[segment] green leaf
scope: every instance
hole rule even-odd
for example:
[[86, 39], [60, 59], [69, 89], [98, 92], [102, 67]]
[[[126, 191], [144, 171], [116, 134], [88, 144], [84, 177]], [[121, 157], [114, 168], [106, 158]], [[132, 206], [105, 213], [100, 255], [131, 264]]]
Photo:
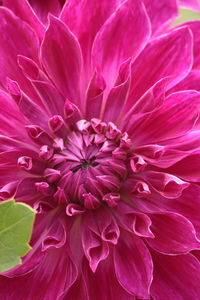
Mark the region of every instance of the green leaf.
[[32, 208], [27, 205], [23, 203], [16, 202], [12, 199], [0, 203], [0, 272], [4, 272], [22, 263], [21, 261], [21, 257], [28, 253], [31, 248], [28, 244], [30, 240], [34, 221], [36, 212]]
[[173, 25], [174, 25], [174, 26], [182, 23], [185, 22], [193, 20], [200, 20], [200, 13], [196, 12], [192, 10], [184, 9], [180, 9], [179, 12], [179, 18], [177, 19], [176, 20]]

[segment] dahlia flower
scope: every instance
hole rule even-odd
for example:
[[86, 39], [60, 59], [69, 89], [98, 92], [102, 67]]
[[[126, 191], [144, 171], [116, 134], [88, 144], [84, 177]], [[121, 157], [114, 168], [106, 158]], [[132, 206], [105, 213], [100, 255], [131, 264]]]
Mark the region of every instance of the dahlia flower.
[[[23, 264], [2, 274], [0, 278], [0, 299], [7, 300], [113, 300], [134, 300], [138, 299], [177, 300], [200, 300], [200, 215], [200, 131], [199, 122], [200, 100], [200, 62], [199, 39], [200, 21], [195, 21], [170, 29], [170, 25], [177, 15], [178, 8], [175, 0], [143, 1], [138, 0], [64, 1], [49, 0], [47, 5], [45, 1], [3, 0], [0, 9], [0, 144], [0, 201], [12, 198], [30, 205], [38, 211], [31, 241], [32, 249], [23, 259]], [[180, 1], [185, 5], [195, 5], [196, 1]]]

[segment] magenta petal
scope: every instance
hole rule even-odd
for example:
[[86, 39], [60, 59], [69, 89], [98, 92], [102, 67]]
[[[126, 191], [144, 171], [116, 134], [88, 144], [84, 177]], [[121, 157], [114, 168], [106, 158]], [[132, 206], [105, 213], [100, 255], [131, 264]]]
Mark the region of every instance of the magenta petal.
[[130, 94], [130, 100], [129, 107], [130, 109], [133, 99], [136, 101], [138, 99], [152, 86], [158, 81], [162, 78], [169, 76], [172, 78], [167, 86], [173, 86], [185, 77], [191, 69], [193, 60], [192, 37], [191, 33], [186, 26], [181, 28], [173, 30], [166, 34], [158, 38], [152, 40], [140, 55], [137, 60], [133, 63], [132, 68], [132, 80]]
[[200, 4], [198, 0], [178, 0], [178, 3], [185, 8], [193, 9], [198, 11], [199, 13], [200, 9]]
[[8, 90], [12, 96], [16, 103], [19, 109], [22, 113], [32, 124], [36, 124], [41, 126], [43, 129], [47, 129], [48, 124], [48, 120], [47, 113], [43, 110], [42, 110], [40, 106], [33, 102], [31, 98], [30, 98], [25, 94], [21, 91], [16, 81], [13, 81], [8, 78], [7, 81], [7, 86]]
[[[144, 9], [141, 2], [137, 1], [129, 0], [125, 1], [103, 26], [96, 36], [93, 47], [92, 56], [93, 61], [94, 65], [102, 71], [107, 83], [111, 86], [114, 82], [118, 73], [120, 64], [130, 57], [135, 58], [139, 54], [146, 44], [149, 38], [150, 33], [150, 29], [149, 22]], [[134, 35], [133, 32], [133, 26], [134, 28]]]
[[195, 90], [200, 91], [200, 85], [199, 87], [200, 77], [200, 71], [198, 70], [194, 70], [190, 72], [187, 77], [186, 77], [171, 89], [170, 89], [169, 93], [172, 93], [177, 91], [188, 90]]
[[56, 248], [60, 248], [63, 247], [66, 242], [66, 233], [64, 224], [60, 222], [61, 223], [57, 223], [59, 224], [54, 223], [47, 235], [44, 239], [42, 243], [42, 251], [46, 251], [48, 249], [52, 247]]
[[117, 218], [119, 221], [121, 226], [128, 231], [129, 231], [141, 237], [145, 237], [154, 238], [154, 236], [152, 232], [151, 231], [151, 224], [152, 224], [151, 220], [148, 215], [139, 212], [132, 209], [133, 208], [124, 203], [120, 202], [116, 208]]
[[179, 197], [182, 193], [183, 190], [187, 188], [190, 184], [190, 183], [183, 181], [177, 177], [167, 173], [157, 172], [152, 171], [149, 171], [145, 172], [144, 177], [149, 184], [160, 194], [165, 197], [170, 198], [175, 198]]
[[166, 98], [163, 104], [159, 110], [152, 113], [149, 119], [145, 114], [142, 119], [147, 121], [141, 123], [140, 127], [135, 128], [135, 131], [131, 129], [135, 138], [139, 141], [146, 144], [147, 142], [150, 143], [157, 141], [161, 141], [166, 140], [171, 138], [179, 137], [189, 132], [194, 126], [198, 118], [199, 109], [200, 105], [200, 93], [193, 91], [184, 91], [171, 94]]
[[120, 232], [119, 228], [115, 219], [111, 214], [110, 211], [107, 210], [103, 208], [98, 210], [97, 210], [94, 215], [96, 220], [97, 220], [98, 227], [101, 235], [102, 240], [106, 242], [109, 242], [115, 245], [117, 244], [120, 233]]
[[[48, 300], [49, 299], [58, 299], [65, 290], [73, 283], [76, 278], [76, 270], [73, 263], [68, 255], [65, 247], [58, 249], [52, 249], [48, 251], [39, 266], [29, 273], [23, 276], [19, 276], [11, 279], [0, 275], [0, 284], [1, 294], [5, 300], [9, 300], [22, 299], [30, 300], [34, 298], [37, 299], [45, 299], [46, 296]], [[55, 273], [57, 274], [55, 277]]]
[[153, 225], [151, 226], [153, 234], [155, 235], [155, 239], [148, 239], [147, 241], [150, 246], [157, 251], [168, 254], [177, 254], [186, 253], [190, 251], [195, 249], [200, 248], [200, 243], [197, 238], [196, 233], [194, 227], [190, 221], [181, 215], [176, 213], [170, 213], [164, 212], [166, 213], [158, 213], [150, 215], [151, 220]]
[[131, 294], [135, 294], [140, 297], [145, 298], [149, 298], [149, 290], [152, 280], [152, 271], [153, 267], [151, 257], [149, 252], [145, 245], [141, 239], [129, 233], [123, 232], [121, 238], [118, 243], [114, 250], [114, 262], [116, 275], [119, 282], [125, 290], [126, 290]]
[[100, 115], [102, 103], [103, 101], [104, 91], [106, 87], [106, 85], [104, 79], [100, 73], [95, 72], [89, 83], [89, 84], [86, 95], [86, 114], [87, 118], [89, 118], [93, 117], [98, 118]]
[[27, 0], [15, 0], [14, 2], [11, 0], [4, 0], [3, 4], [10, 9], [19, 17], [23, 20], [27, 22], [37, 33], [41, 39], [44, 33], [44, 28], [43, 26], [34, 12], [31, 7]]
[[88, 220], [87, 216], [83, 216], [85, 217], [85, 222], [83, 223], [82, 236], [82, 244], [85, 255], [87, 258], [89, 262], [90, 267], [93, 272], [95, 272], [98, 266], [98, 265], [101, 261], [106, 259], [109, 253], [109, 248], [107, 243], [102, 240], [98, 234], [98, 230], [96, 226], [92, 221], [92, 223]]
[[[192, 21], [190, 22], [184, 23], [191, 31], [193, 35], [194, 49], [194, 56], [193, 69], [199, 69], [200, 67], [200, 59], [199, 48], [200, 38], [199, 34], [200, 26], [200, 21]], [[198, 8], [200, 13], [200, 3], [198, 3]], [[197, 2], [195, 0], [193, 1]]]
[[24, 74], [31, 82], [35, 89], [38, 94], [38, 95], [41, 100], [40, 105], [44, 107], [50, 115], [57, 114], [63, 114], [63, 107], [65, 99], [59, 92], [50, 82], [45, 74], [41, 71], [36, 63], [32, 60], [24, 56], [20, 55], [18, 57], [18, 63]]
[[200, 189], [199, 185], [195, 184], [191, 184], [189, 188], [184, 191], [180, 198], [174, 200], [169, 202], [168, 200], [163, 203], [164, 209], [165, 209], [176, 212], [182, 215], [188, 219], [194, 226], [198, 239], [200, 239], [200, 220], [199, 216], [200, 206]]
[[75, 282], [70, 289], [59, 298], [59, 300], [74, 300], [79, 299], [90, 300], [88, 293], [88, 292], [87, 288], [86, 283], [83, 276], [80, 276]]
[[112, 0], [106, 1], [108, 0], [95, 1], [87, 0], [83, 1], [75, 0], [77, 1], [72, 0], [65, 3], [65, 4], [60, 17], [67, 25], [70, 29], [77, 37], [81, 46], [83, 53], [84, 61], [86, 68], [86, 77], [89, 77], [91, 70], [91, 50], [95, 36], [101, 27], [110, 16], [114, 12], [118, 6], [123, 0]]
[[[118, 299], [123, 300], [135, 300], [135, 296], [131, 295], [125, 290], [121, 286], [118, 281], [113, 267], [112, 260], [113, 259], [107, 259], [100, 264], [94, 275], [91, 270], [90, 270], [86, 261], [85, 260], [82, 267], [83, 273], [82, 277], [83, 276], [87, 289], [87, 291], [89, 299], [102, 300], [102, 286], [104, 290], [103, 300], [114, 300]], [[79, 299], [84, 299], [84, 300], [88, 299], [87, 297], [83, 298], [82, 294], [80, 298], [66, 298], [72, 300]], [[79, 287], [77, 287], [78, 291]]]
[[50, 15], [50, 21], [49, 26], [46, 32], [42, 45], [41, 53], [42, 61], [44, 67], [51, 78], [60, 91], [64, 96], [69, 98], [71, 102], [79, 103], [80, 92], [80, 88], [79, 84], [80, 80], [80, 75], [82, 63], [82, 59], [80, 47], [78, 42], [73, 34], [69, 30], [64, 23], [63, 23], [58, 19]]
[[106, 104], [104, 110], [105, 111], [104, 113], [103, 120], [106, 121], [111, 121], [116, 123], [117, 119], [121, 117], [122, 119], [123, 117], [123, 109], [125, 105], [128, 95], [130, 83], [130, 76], [128, 76], [128, 77], [124, 82], [119, 85], [112, 88], [107, 98]]
[[51, 13], [57, 16], [60, 13], [61, 9], [61, 5], [59, 1], [60, 0], [50, 0], [46, 1], [40, 0], [29, 0], [29, 2], [35, 12], [42, 22], [46, 24], [47, 22], [47, 17], [49, 13]]
[[[75, 266], [71, 259], [68, 246], [64, 243], [59, 245], [52, 245], [52, 247], [47, 247], [47, 240], [50, 234], [51, 235], [58, 238], [60, 234], [59, 229], [63, 220], [62, 215], [58, 214], [55, 210], [45, 215], [37, 216], [31, 241], [32, 249], [23, 259], [23, 265], [5, 273], [4, 276], [0, 276], [0, 284], [1, 294], [6, 300], [9, 299], [13, 300], [18, 298], [30, 300], [34, 298], [43, 300], [46, 297], [50, 299], [58, 299], [61, 294], [73, 284], [77, 276], [77, 271]], [[67, 229], [69, 220], [65, 220], [65, 230]], [[40, 250], [43, 242], [43, 252]], [[23, 282], [27, 282], [24, 286]], [[10, 293], [11, 289], [13, 293]]]
[[200, 152], [198, 151], [199, 152], [192, 153], [175, 164], [169, 168], [169, 171], [183, 179], [195, 182], [199, 182], [200, 174], [199, 176], [200, 157]]
[[39, 44], [38, 39], [35, 33], [29, 25], [18, 18], [9, 10], [2, 7], [0, 7], [0, 45], [1, 43], [0, 52], [0, 62], [1, 66], [0, 73], [0, 79], [1, 83], [5, 86], [6, 78], [7, 76], [13, 79], [18, 81], [19, 85], [23, 88], [24, 91], [35, 98], [36, 96], [34, 91], [31, 85], [24, 76], [21, 71], [17, 64], [17, 55], [21, 54], [34, 59], [37, 61], [38, 57]]
[[170, 25], [170, 24], [178, 14], [178, 10], [176, 1], [172, 0], [165, 0], [155, 1], [149, 0], [145, 0], [143, 1], [147, 10], [148, 15], [150, 18], [152, 29], [153, 36], [154, 35], [162, 32], [162, 29], [165, 29], [165, 27]]
[[[18, 110], [15, 104], [13, 99], [6, 93], [2, 90], [0, 88], [0, 105], [1, 109], [0, 118], [0, 122], [1, 126], [0, 127], [0, 133], [6, 136], [20, 136], [23, 140], [25, 137], [25, 129], [24, 127], [27, 122], [25, 118], [22, 113]], [[12, 122], [12, 126], [10, 125]]]
[[200, 279], [200, 264], [194, 256], [190, 254], [187, 255], [171, 256], [162, 255], [158, 253], [153, 254], [153, 259], [155, 267], [154, 278], [151, 289], [151, 294], [155, 300], [167, 300], [171, 299], [182, 300], [192, 299], [197, 300], [199, 299], [200, 291], [200, 287], [199, 283]]

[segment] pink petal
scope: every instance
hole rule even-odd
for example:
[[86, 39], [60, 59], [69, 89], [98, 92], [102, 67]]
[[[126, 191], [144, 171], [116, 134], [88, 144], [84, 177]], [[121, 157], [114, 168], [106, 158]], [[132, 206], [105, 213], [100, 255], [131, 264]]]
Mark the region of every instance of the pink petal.
[[94, 222], [88, 221], [87, 215], [83, 217], [85, 218], [82, 228], [82, 244], [85, 255], [89, 262], [90, 267], [93, 272], [95, 272], [98, 266], [98, 265], [101, 261], [106, 259], [109, 254], [109, 248], [107, 244], [107, 242], [102, 241], [99, 235], [98, 234], [98, 229], [95, 224]]
[[61, 9], [61, 5], [59, 1], [60, 0], [50, 0], [46, 1], [42, 0], [29, 0], [29, 2], [35, 12], [42, 22], [45, 24], [47, 23], [47, 19], [48, 13], [51, 13], [57, 16], [60, 13]]
[[198, 151], [199, 152], [192, 153], [175, 164], [169, 168], [170, 172], [172, 172], [172, 174], [174, 174], [185, 180], [196, 182], [199, 182], [200, 180], [199, 172], [200, 160], [200, 152]]
[[27, 22], [37, 33], [41, 39], [44, 33], [44, 28], [42, 24], [32, 9], [28, 1], [26, 0], [17, 0], [13, 2], [12, 0], [4, 0], [3, 5], [7, 7], [12, 10], [15, 14], [23, 20]]
[[12, 96], [16, 103], [19, 109], [23, 114], [32, 124], [36, 124], [40, 126], [44, 129], [47, 129], [48, 123], [48, 117], [45, 111], [40, 108], [40, 106], [35, 103], [25, 94], [21, 91], [16, 81], [13, 81], [8, 78], [7, 80], [8, 86], [8, 90]]
[[65, 100], [65, 99], [58, 91], [50, 82], [44, 73], [40, 70], [38, 66], [35, 62], [28, 58], [22, 55], [18, 56], [18, 63], [24, 74], [31, 82], [38, 94], [41, 100], [41, 106], [42, 106], [48, 111], [49, 115], [60, 114], [64, 114], [63, 108]]
[[18, 18], [9, 10], [0, 6], [0, 45], [1, 43], [0, 52], [0, 63], [1, 67], [0, 72], [0, 80], [3, 85], [5, 85], [6, 77], [10, 77], [14, 80], [17, 80], [22, 89], [29, 95], [34, 98], [36, 98], [36, 95], [31, 85], [24, 76], [19, 68], [17, 64], [17, 55], [21, 54], [27, 56], [36, 60], [37, 62], [38, 56], [38, 50], [39, 44], [38, 39], [35, 33], [29, 25]]
[[151, 229], [156, 238], [152, 239], [148, 239], [147, 241], [150, 246], [157, 251], [168, 254], [177, 254], [186, 253], [190, 251], [195, 249], [200, 248], [200, 244], [196, 236], [196, 233], [194, 227], [191, 222], [180, 214], [174, 213], [165, 212], [161, 213], [151, 214], [150, 216], [152, 223]]
[[103, 99], [104, 91], [106, 87], [106, 85], [104, 79], [100, 73], [95, 72], [89, 84], [86, 95], [86, 115], [87, 119], [95, 118], [99, 118], [100, 116], [101, 108]]
[[177, 299], [175, 300], [191, 299], [198, 300], [200, 293], [200, 287], [199, 283], [200, 277], [200, 264], [194, 256], [190, 254], [186, 255], [172, 256], [168, 256], [157, 253], [153, 255], [154, 266], [155, 264], [154, 280], [152, 284], [151, 291], [152, 296], [156, 300], [162, 300]]
[[120, 202], [117, 207], [115, 211], [117, 214], [118, 221], [120, 222], [120, 226], [121, 226], [128, 231], [129, 231], [141, 237], [148, 237], [153, 238], [154, 236], [152, 232], [151, 231], [151, 225], [152, 223], [150, 218], [145, 214], [139, 212], [132, 209], [132, 207], [122, 202]]
[[0, 133], [7, 136], [20, 136], [23, 140], [25, 136], [26, 135], [24, 126], [27, 124], [27, 119], [26, 121], [23, 115], [18, 109], [15, 104], [13, 99], [6, 93], [2, 90], [0, 88], [0, 105], [1, 109], [0, 120]]
[[158, 1], [145, 0], [143, 1], [147, 10], [148, 15], [150, 18], [152, 29], [153, 36], [159, 32], [160, 34], [164, 28], [165, 30], [165, 27], [170, 25], [173, 21], [176, 16], [177, 18], [178, 12], [177, 5], [176, 1], [172, 0], [167, 0], [169, 1], [164, 0]]
[[123, 232], [119, 241], [117, 245], [114, 249], [114, 261], [116, 276], [119, 282], [124, 289], [129, 293], [134, 295], [135, 294], [140, 297], [145, 298], [149, 298], [149, 289], [151, 284], [152, 278], [152, 267], [153, 269], [150, 253], [141, 239], [129, 233]]
[[116, 123], [117, 119], [123, 114], [123, 109], [125, 105], [128, 95], [130, 84], [130, 73], [129, 71], [129, 76], [127, 76], [126, 80], [122, 83], [121, 84], [116, 86], [111, 89], [109, 94], [107, 98], [104, 110], [104, 114], [103, 119], [105, 121], [111, 121]]
[[169, 93], [172, 93], [177, 91], [188, 90], [195, 90], [200, 91], [200, 84], [199, 86], [200, 78], [200, 71], [198, 70], [193, 70], [181, 81], [171, 89], [170, 88]]
[[86, 77], [89, 78], [91, 74], [91, 50], [94, 39], [97, 33], [101, 27], [110, 16], [116, 9], [118, 5], [123, 1], [121, 0], [111, 0], [109, 1], [105, 0], [97, 1], [87, 0], [83, 1], [75, 0], [70, 0], [65, 4], [61, 14], [61, 20], [63, 20], [74, 34], [77, 36], [83, 52], [84, 62], [86, 68], [85, 73], [86, 71]]
[[[61, 294], [70, 286], [72, 285], [76, 277], [76, 270], [70, 258], [67, 254], [65, 246], [59, 249], [50, 249], [46, 254], [42, 262], [40, 262], [39, 266], [32, 271], [23, 276], [19, 276], [14, 278], [7, 278], [3, 276], [0, 276], [0, 284], [1, 294], [5, 300], [25, 299], [30, 300], [34, 298], [37, 299], [58, 299]], [[57, 274], [55, 277], [55, 273]]]
[[[149, 38], [150, 33], [149, 22], [146, 15], [144, 8], [141, 2], [137, 1], [127, 0], [118, 9], [102, 27], [98, 33], [95, 39], [93, 47], [92, 54], [93, 63], [96, 67], [102, 71], [107, 83], [110, 87], [116, 79], [121, 63], [131, 57], [136, 58], [146, 44]], [[134, 28], [134, 34], [133, 31], [133, 26]]]
[[[193, 35], [194, 48], [194, 52], [193, 57], [194, 55], [193, 69], [199, 69], [200, 67], [200, 60], [199, 47], [200, 39], [199, 35], [200, 25], [200, 21], [192, 21], [190, 22], [184, 23], [191, 31]], [[198, 9], [200, 13], [200, 3], [198, 3]]]
[[182, 92], [178, 92], [170, 95], [166, 98], [164, 103], [159, 110], [152, 113], [148, 119], [145, 114], [141, 119], [140, 127], [132, 126], [131, 130], [135, 139], [139, 142], [152, 143], [153, 141], [157, 142], [165, 140], [172, 138], [179, 137], [188, 132], [193, 128], [198, 118], [198, 114], [200, 105], [200, 96], [198, 92], [192, 91], [184, 91]]
[[[112, 259], [107, 259], [100, 264], [95, 274], [93, 274], [89, 268], [87, 262], [84, 262], [84, 263], [82, 267], [84, 280], [87, 287], [87, 291], [89, 299], [102, 300], [102, 287], [104, 291], [103, 300], [114, 300], [118, 299], [123, 300], [134, 300], [133, 295], [131, 295], [125, 290], [119, 284], [115, 274], [113, 266]], [[83, 298], [66, 298], [69, 299], [86, 299], [88, 297], [84, 298], [81, 296]]]
[[178, 0], [178, 3], [185, 8], [193, 9], [199, 11], [200, 11], [200, 4], [198, 0]]
[[170, 174], [166, 173], [152, 171], [148, 171], [144, 173], [144, 177], [147, 182], [159, 193], [163, 196], [169, 198], [175, 198], [179, 197], [182, 193], [182, 191], [188, 187], [190, 183], [183, 181], [177, 177]]
[[185, 77], [186, 77], [191, 68], [193, 55], [192, 40], [192, 36], [190, 32], [187, 27], [181, 27], [183, 28], [173, 30], [166, 34], [162, 36], [151, 41], [138, 58], [132, 66], [132, 80], [128, 106], [127, 105], [127, 109], [131, 107], [134, 102], [138, 99], [152, 86], [163, 77], [171, 76], [171, 80], [167, 86], [170, 87], [176, 84]]
[[184, 191], [180, 198], [174, 200], [169, 202], [170, 201], [165, 201], [165, 204], [163, 201], [163, 206], [168, 210], [176, 212], [182, 215], [188, 219], [194, 226], [198, 239], [200, 239], [200, 221], [199, 217], [200, 203], [200, 189], [199, 185], [193, 184], [191, 184], [189, 188]]
[[[66, 97], [72, 102], [79, 103], [80, 99], [80, 86], [79, 86], [82, 61], [80, 47], [75, 37], [64, 24], [58, 19], [50, 15], [50, 23], [45, 35], [42, 45], [41, 53], [42, 57], [42, 61], [43, 65], [47, 72], [61, 93]], [[66, 63], [68, 67], [66, 69]]]
[[102, 240], [106, 242], [109, 242], [115, 245], [117, 244], [120, 233], [120, 231], [116, 221], [108, 210], [107, 210], [103, 208], [102, 209], [98, 209], [94, 214], [95, 218], [97, 222], [98, 226], [101, 236]]
[[60, 300], [66, 300], [64, 299], [71, 300], [82, 299], [86, 300], [90, 300], [88, 293], [87, 286], [85, 281], [83, 277], [81, 275], [75, 282], [69, 290], [69, 291], [63, 294], [63, 297], [60, 298]]

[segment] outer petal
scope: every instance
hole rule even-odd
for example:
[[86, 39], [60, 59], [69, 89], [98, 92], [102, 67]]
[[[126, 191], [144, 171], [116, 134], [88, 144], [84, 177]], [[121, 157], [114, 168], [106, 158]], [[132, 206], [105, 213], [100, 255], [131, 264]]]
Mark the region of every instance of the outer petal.
[[47, 19], [48, 13], [51, 13], [55, 15], [59, 15], [59, 14], [61, 10], [61, 4], [59, 0], [50, 0], [46, 1], [42, 0], [29, 0], [30, 4], [39, 18], [40, 18], [43, 23], [47, 23]]
[[86, 119], [90, 119], [93, 117], [99, 118], [101, 110], [102, 100], [103, 102], [104, 91], [106, 87], [106, 85], [104, 79], [101, 75], [96, 72], [95, 72], [88, 86], [87, 92], [86, 95], [86, 103], [85, 107], [86, 113]]
[[178, 213], [182, 215], [188, 219], [194, 225], [197, 235], [197, 236], [200, 240], [200, 220], [199, 216], [200, 206], [200, 189], [199, 185], [195, 184], [191, 184], [189, 188], [184, 191], [180, 198], [176, 199], [172, 201], [164, 201], [163, 204], [166, 208], [167, 209]]
[[19, 139], [24, 139], [24, 136], [26, 136], [24, 127], [27, 123], [22, 113], [20, 112], [15, 104], [13, 99], [6, 93], [2, 90], [0, 88], [0, 105], [1, 109], [0, 118], [0, 133], [4, 135], [16, 137], [17, 136], [21, 138]]
[[34, 32], [29, 25], [13, 15], [10, 10], [0, 7], [0, 66], [1, 64], [0, 73], [0, 81], [2, 85], [6, 86], [6, 77], [9, 77], [14, 80], [17, 80], [22, 89], [29, 95], [35, 98], [36, 96], [34, 91], [31, 85], [24, 76], [21, 71], [17, 64], [17, 55], [20, 54], [27, 56], [36, 60], [38, 59], [38, 41], [37, 37]]
[[[194, 42], [194, 59], [193, 68], [195, 69], [199, 69], [200, 67], [200, 57], [199, 48], [200, 38], [199, 34], [200, 28], [200, 21], [192, 21], [184, 24], [185, 25], [192, 31]], [[198, 3], [200, 12], [200, 2], [199, 5]]]
[[185, 91], [183, 92], [178, 92], [170, 95], [166, 98], [164, 103], [161, 108], [156, 111], [150, 115], [143, 115], [140, 120], [140, 123], [133, 124], [130, 132], [136, 140], [138, 142], [148, 144], [146, 143], [158, 142], [170, 139], [181, 136], [185, 134], [193, 128], [198, 118], [199, 111], [200, 107], [200, 94], [194, 91]]
[[121, 285], [126, 290], [131, 294], [133, 294], [143, 298], [149, 298], [149, 289], [152, 279], [152, 262], [150, 254], [142, 240], [139, 238], [126, 232], [123, 232], [119, 241], [117, 245], [114, 249], [114, 261], [116, 277]]
[[157, 251], [168, 254], [177, 254], [186, 253], [190, 251], [195, 249], [200, 248], [200, 244], [196, 236], [195, 230], [191, 222], [184, 217], [176, 213], [169, 213], [159, 213], [150, 215], [152, 223], [151, 229], [156, 238], [152, 239], [148, 239], [147, 241], [150, 246]]
[[171, 89], [170, 88], [169, 93], [172, 93], [176, 91], [187, 90], [195, 90], [200, 91], [200, 83], [199, 85], [200, 79], [200, 70], [194, 70], [190, 72], [187, 77], [186, 77]]
[[168, 169], [171, 173], [176, 175], [183, 179], [190, 181], [196, 182], [200, 182], [200, 172], [199, 168], [200, 164], [200, 152], [198, 151], [199, 152], [192, 153], [175, 164]]
[[[13, 300], [18, 299], [27, 300], [31, 300], [34, 298], [39, 300], [50, 299], [58, 299], [59, 295], [65, 290], [65, 286], [67, 282], [74, 279], [73, 269], [73, 265], [69, 257], [66, 253], [66, 249], [64, 247], [59, 249], [50, 249], [42, 262], [37, 269], [30, 273], [26, 275], [17, 277], [12, 279], [6, 278], [2, 276], [0, 278], [0, 282], [1, 294], [5, 300]], [[56, 272], [56, 276], [54, 275]]]
[[144, 3], [151, 21], [152, 31], [153, 34], [155, 34], [162, 31], [163, 27], [170, 25], [170, 24], [178, 14], [177, 4], [176, 1], [172, 0], [165, 0], [157, 1], [147, 0], [143, 0]]
[[36, 15], [35, 14], [27, 0], [14, 0], [16, 1], [8, 0], [4, 0], [3, 2], [4, 6], [8, 7], [10, 9], [18, 16], [23, 20], [27, 22], [37, 33], [41, 39], [44, 33], [44, 28], [43, 26]]
[[74, 300], [78, 299], [91, 300], [93, 300], [89, 298], [89, 297], [87, 288], [86, 283], [83, 276], [80, 276], [69, 290], [68, 292], [63, 294], [59, 299], [60, 300]]
[[179, 29], [174, 30], [162, 36], [151, 41], [138, 58], [132, 66], [132, 78], [131, 89], [127, 109], [129, 109], [134, 103], [140, 97], [152, 86], [163, 77], [171, 76], [171, 79], [167, 87], [170, 87], [176, 84], [185, 77], [186, 77], [192, 65], [193, 53], [192, 36], [188, 29], [189, 28], [184, 27]]
[[200, 279], [200, 264], [194, 256], [190, 254], [187, 255], [171, 256], [162, 255], [158, 253], [153, 254], [153, 259], [155, 267], [154, 270], [154, 280], [152, 284], [151, 291], [152, 296], [156, 300], [169, 300], [173, 299], [180, 300], [186, 300], [190, 299], [199, 300], [200, 291], [200, 287], [199, 283]]
[[128, 0], [122, 4], [116, 12], [111, 16], [98, 33], [94, 42], [92, 54], [93, 64], [102, 71], [107, 83], [110, 85], [112, 85], [116, 79], [121, 63], [131, 57], [135, 58], [141, 51], [143, 49], [149, 38], [150, 32], [149, 21], [146, 14], [143, 6], [141, 2], [137, 0], [136, 1]]
[[47, 78], [43, 71], [40, 70], [37, 64], [36, 64], [30, 59], [26, 57], [22, 56], [18, 56], [18, 63], [24, 74], [31, 82], [38, 94], [41, 100], [41, 106], [45, 108], [51, 117], [52, 116], [58, 114], [63, 115], [64, 113], [64, 108], [63, 110], [65, 99]]
[[50, 15], [50, 23], [45, 35], [42, 45], [41, 54], [43, 64], [48, 74], [62, 94], [66, 97], [68, 97], [71, 102], [78, 102], [80, 97], [80, 75], [82, 63], [81, 52], [80, 47], [75, 37], [64, 24], [58, 19]]
[[[49, 299], [58, 299], [64, 291], [72, 285], [77, 276], [76, 269], [70, 257], [67, 246], [59, 245], [52, 242], [52, 246], [41, 249], [41, 243], [46, 237], [46, 235], [51, 234], [53, 238], [60, 239], [55, 230], [51, 228], [53, 224], [57, 223], [57, 228], [61, 228], [59, 226], [61, 216], [56, 215], [55, 211], [47, 216], [42, 215], [35, 225], [35, 232], [33, 235], [33, 249], [27, 256], [23, 265], [8, 273], [4, 276], [0, 276], [0, 282], [1, 296], [6, 300], [12, 300], [16, 299], [29, 300], [36, 299], [40, 300]], [[38, 251], [35, 251], [35, 247], [45, 252], [38, 256]]]
[[182, 6], [186, 8], [194, 9], [195, 10], [200, 11], [200, 4], [198, 0], [178, 0], [178, 1], [181, 7]]
[[[114, 271], [112, 259], [106, 259], [108, 260], [102, 262], [99, 266], [94, 275], [88, 267], [87, 261], [86, 263], [85, 261], [82, 267], [84, 280], [86, 284], [89, 297], [90, 300], [103, 300], [114, 300], [118, 299], [123, 300], [134, 300], [134, 297], [131, 295], [125, 290], [119, 284]], [[102, 288], [103, 290], [103, 296], [102, 293]], [[78, 299], [80, 298], [75, 298]]]
[[[126, 67], [126, 62], [125, 65], [125, 70], [121, 70], [119, 72], [119, 76], [121, 80], [121, 82], [111, 89], [109, 93], [105, 104], [103, 120], [109, 122], [107, 121], [111, 121], [117, 124], [118, 120], [118, 119], [122, 119], [124, 117], [123, 110], [125, 106], [127, 99], [129, 91], [130, 83], [130, 62], [129, 60]], [[122, 64], [122, 69], [123, 69], [123, 65]]]
[[84, 62], [88, 69], [90, 65], [91, 61], [91, 48], [95, 37], [97, 33], [101, 27], [104, 23], [116, 9], [117, 7], [123, 0], [108, 0], [110, 1], [104, 0], [99, 1], [87, 0], [83, 1], [77, 0], [71, 0], [66, 2], [61, 14], [61, 18], [78, 38], [83, 52]]

